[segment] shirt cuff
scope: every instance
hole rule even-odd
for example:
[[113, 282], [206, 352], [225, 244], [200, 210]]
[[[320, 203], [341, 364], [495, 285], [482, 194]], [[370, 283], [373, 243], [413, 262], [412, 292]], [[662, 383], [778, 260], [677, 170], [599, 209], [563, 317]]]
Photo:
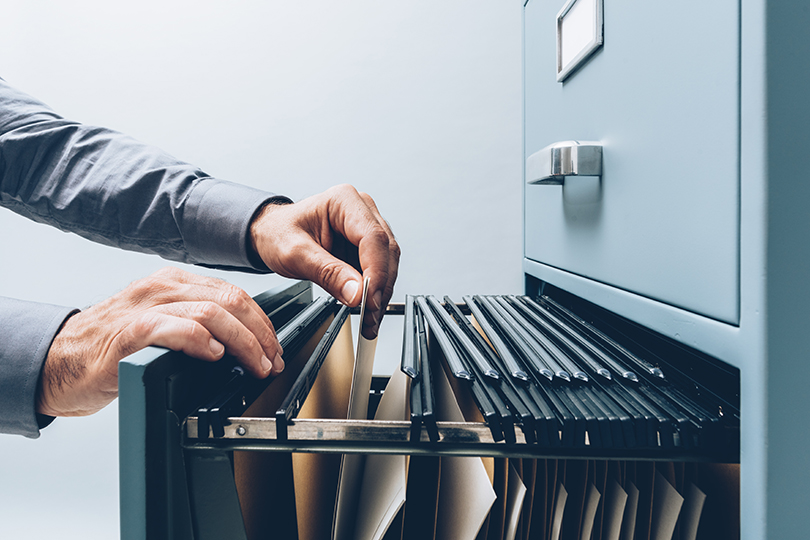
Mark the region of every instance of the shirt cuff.
[[48, 423], [47, 418], [36, 414], [36, 394], [41, 370], [52, 342], [65, 320], [78, 310], [73, 308], [30, 302], [8, 298], [0, 297], [0, 328], [3, 328], [3, 334], [0, 338], [0, 433], [17, 434], [32, 438], [39, 438], [39, 429]]
[[249, 229], [252, 218], [265, 203], [273, 199], [285, 202], [293, 202], [289, 199], [271, 193], [246, 186], [212, 178], [200, 179], [191, 192], [184, 206], [183, 217], [183, 230], [185, 247], [195, 263], [211, 266], [242, 268], [249, 268], [257, 271], [270, 272], [264, 265], [249, 256]]

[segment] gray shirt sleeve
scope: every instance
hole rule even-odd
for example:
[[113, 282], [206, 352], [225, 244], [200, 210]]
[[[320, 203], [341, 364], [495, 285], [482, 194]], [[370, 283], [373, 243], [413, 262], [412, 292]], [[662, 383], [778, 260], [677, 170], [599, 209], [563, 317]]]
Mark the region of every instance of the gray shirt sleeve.
[[[106, 245], [155, 254], [170, 260], [201, 265], [258, 272], [270, 271], [259, 261], [252, 260], [248, 248], [248, 226], [253, 215], [268, 200], [276, 198], [274, 194], [217, 179], [157, 149], [114, 131], [66, 120], [39, 101], [15, 89], [0, 78], [0, 204], [21, 215]], [[0, 432], [39, 436], [33, 408], [37, 379], [50, 343], [71, 309], [0, 299], [0, 322], [4, 331], [0, 337]]]
[[39, 437], [39, 428], [44, 426], [43, 417], [35, 414], [35, 400], [40, 371], [52, 341], [65, 319], [76, 310], [64, 307], [0, 297], [0, 326], [3, 330], [0, 340], [0, 433], [18, 434], [33, 438]]
[[193, 166], [122, 134], [106, 129], [84, 125], [64, 119], [40, 102], [13, 88], [0, 79], [0, 204], [24, 216], [80, 235], [97, 242], [126, 249], [157, 254], [167, 259], [188, 263], [257, 271], [268, 270], [251, 262], [247, 248], [248, 224], [255, 211], [275, 194], [212, 178]]

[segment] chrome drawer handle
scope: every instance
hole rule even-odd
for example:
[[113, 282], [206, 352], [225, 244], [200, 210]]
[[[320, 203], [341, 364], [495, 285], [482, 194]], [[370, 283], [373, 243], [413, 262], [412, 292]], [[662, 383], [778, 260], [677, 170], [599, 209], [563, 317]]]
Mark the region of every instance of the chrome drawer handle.
[[528, 184], [553, 185], [562, 185], [566, 176], [602, 176], [602, 145], [597, 142], [563, 141], [552, 144], [529, 156], [526, 163], [526, 180]]

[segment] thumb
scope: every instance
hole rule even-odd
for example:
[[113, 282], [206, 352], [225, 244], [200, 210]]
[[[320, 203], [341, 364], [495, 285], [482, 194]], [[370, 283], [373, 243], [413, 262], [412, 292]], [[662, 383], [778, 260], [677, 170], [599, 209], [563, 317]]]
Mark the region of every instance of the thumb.
[[301, 256], [296, 258], [295, 268], [289, 268], [292, 274], [306, 278], [320, 286], [333, 296], [345, 304], [353, 307], [360, 303], [362, 295], [362, 277], [358, 271], [350, 265], [334, 256], [317, 244], [313, 242], [309, 248], [302, 251]]

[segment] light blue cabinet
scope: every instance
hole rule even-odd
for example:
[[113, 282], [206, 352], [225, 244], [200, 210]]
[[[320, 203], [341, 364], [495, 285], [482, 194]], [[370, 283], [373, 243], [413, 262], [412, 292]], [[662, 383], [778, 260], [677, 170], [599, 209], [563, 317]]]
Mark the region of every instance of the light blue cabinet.
[[739, 5], [733, 0], [706, 2], [604, 2], [604, 46], [564, 83], [556, 82], [556, 16], [564, 1], [530, 1], [525, 7], [525, 151], [527, 156], [554, 142], [569, 140], [599, 141], [603, 146], [603, 173], [601, 185], [591, 179], [569, 177], [565, 186], [525, 185], [525, 250], [526, 258], [725, 322], [739, 323]]
[[552, 143], [573, 139], [601, 142], [604, 150], [601, 189], [587, 178], [569, 178], [566, 186], [525, 186], [525, 254], [523, 265], [528, 287], [547, 282], [589, 300], [641, 325], [740, 368], [741, 381], [740, 509], [743, 540], [807, 538], [810, 527], [810, 169], [806, 158], [810, 144], [810, 6], [805, 0], [753, 0], [697, 2], [628, 2], [604, 0], [604, 47], [562, 85], [555, 78], [555, 17], [565, 1], [529, 0], [524, 10], [525, 157]]

